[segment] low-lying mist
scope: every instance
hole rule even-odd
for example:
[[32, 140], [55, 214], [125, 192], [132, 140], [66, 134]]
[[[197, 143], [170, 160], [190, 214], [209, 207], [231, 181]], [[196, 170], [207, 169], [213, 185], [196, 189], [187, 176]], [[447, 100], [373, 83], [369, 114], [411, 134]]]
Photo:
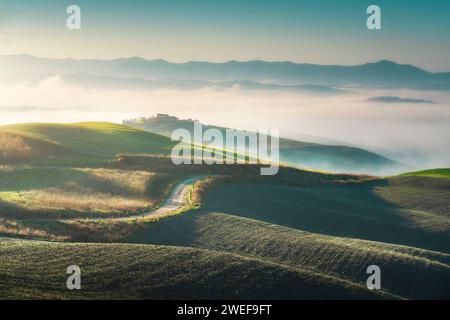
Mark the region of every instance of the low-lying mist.
[[[304, 140], [306, 134], [314, 137], [309, 139], [363, 147], [416, 168], [450, 167], [450, 92], [440, 91], [422, 91], [403, 89], [342, 88], [350, 92], [343, 94], [323, 94], [282, 90], [257, 90], [245, 89], [237, 85], [227, 89], [214, 89], [210, 88], [190, 90], [164, 89], [153, 90], [137, 89], [120, 90], [68, 84], [59, 76], [53, 76], [36, 84], [26, 83], [0, 86], [0, 124], [35, 122], [57, 122], [108, 121], [121, 123], [123, 119], [166, 113], [183, 118], [198, 119], [204, 123], [243, 129], [278, 128], [282, 136]], [[392, 99], [372, 99], [377, 97], [399, 97]], [[407, 103], [408, 99], [414, 99], [415, 103]]]

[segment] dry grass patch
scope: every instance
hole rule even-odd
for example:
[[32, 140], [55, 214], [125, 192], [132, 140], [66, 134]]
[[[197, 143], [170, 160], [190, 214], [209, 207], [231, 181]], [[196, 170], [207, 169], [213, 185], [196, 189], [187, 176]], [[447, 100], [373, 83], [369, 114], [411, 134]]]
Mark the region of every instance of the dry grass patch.
[[114, 215], [125, 215], [143, 212], [155, 206], [165, 195], [164, 190], [169, 188], [174, 179], [170, 174], [157, 174], [145, 171], [96, 168], [67, 168], [51, 167], [47, 168], [19, 167], [3, 167], [0, 171], [0, 215], [15, 218], [25, 218], [31, 215], [35, 218], [57, 216], [63, 218]]
[[22, 137], [3, 132], [0, 132], [0, 161], [8, 162], [13, 161], [17, 161], [29, 159], [31, 155], [31, 148], [27, 145]]
[[137, 212], [141, 210], [152, 206], [155, 203], [143, 197], [129, 198], [103, 193], [96, 193], [89, 189], [79, 193], [71, 192], [66, 192], [59, 188], [49, 188], [44, 190], [21, 193], [21, 202], [25, 204], [28, 209], [41, 211], [50, 209], [55, 210], [88, 211], [96, 213], [112, 213], [110, 214], [125, 212], [130, 213]]
[[28, 225], [24, 222], [11, 219], [0, 218], [0, 235], [5, 235], [11, 237], [16, 237], [37, 238], [62, 241], [69, 239], [67, 236], [57, 236], [50, 233], [46, 230], [34, 227], [35, 226]]

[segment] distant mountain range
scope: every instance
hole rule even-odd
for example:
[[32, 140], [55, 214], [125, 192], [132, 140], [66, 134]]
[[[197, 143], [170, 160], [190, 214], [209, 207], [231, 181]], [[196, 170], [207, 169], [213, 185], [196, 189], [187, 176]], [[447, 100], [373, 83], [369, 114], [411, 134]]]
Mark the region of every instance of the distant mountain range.
[[88, 60], [40, 58], [28, 55], [2, 55], [0, 59], [0, 73], [2, 80], [18, 78], [37, 79], [47, 75], [68, 75], [85, 74], [108, 77], [138, 78], [146, 80], [169, 79], [199, 80], [221, 82], [237, 81], [251, 86], [255, 83], [266, 84], [305, 86], [366, 86], [389, 87], [403, 87], [419, 89], [450, 90], [450, 72], [432, 73], [408, 64], [399, 64], [386, 60], [354, 66], [322, 65], [281, 62], [249, 61], [244, 62], [230, 61], [223, 63], [216, 63], [192, 61], [184, 63], [173, 63], [163, 60], [148, 60], [138, 57], [109, 60], [92, 59]]
[[65, 83], [92, 88], [115, 89], [147, 89], [151, 90], [160, 89], [168, 89], [191, 90], [207, 88], [216, 89], [225, 89], [238, 88], [248, 90], [277, 90], [301, 92], [306, 92], [311, 94], [326, 95], [331, 95], [344, 94], [349, 92], [348, 90], [335, 88], [323, 85], [283, 85], [272, 83], [265, 83], [254, 81], [245, 80], [225, 81], [213, 81], [198, 79], [165, 78], [152, 80], [139, 78], [129, 78], [109, 76], [102, 76], [86, 74], [73, 74], [60, 76]]

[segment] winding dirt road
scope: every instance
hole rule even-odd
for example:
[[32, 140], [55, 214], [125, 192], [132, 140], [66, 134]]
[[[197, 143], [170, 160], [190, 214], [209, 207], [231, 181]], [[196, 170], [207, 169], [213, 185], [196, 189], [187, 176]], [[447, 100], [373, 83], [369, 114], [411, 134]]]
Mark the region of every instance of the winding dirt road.
[[138, 218], [153, 217], [160, 217], [165, 216], [174, 211], [178, 210], [182, 208], [188, 204], [188, 199], [189, 189], [198, 181], [205, 179], [207, 176], [201, 175], [203, 176], [195, 176], [184, 180], [178, 183], [175, 188], [170, 195], [164, 202], [161, 206], [151, 210], [143, 213], [126, 216], [118, 217], [97, 217], [87, 218], [87, 220], [129, 220]]
[[104, 219], [131, 219], [149, 217], [161, 217], [181, 208], [188, 204], [188, 199], [187, 199], [189, 191], [193, 184], [205, 178], [205, 176], [196, 176], [184, 180], [178, 183], [175, 188], [170, 195], [161, 206], [157, 208], [144, 213], [117, 218], [101, 218]]

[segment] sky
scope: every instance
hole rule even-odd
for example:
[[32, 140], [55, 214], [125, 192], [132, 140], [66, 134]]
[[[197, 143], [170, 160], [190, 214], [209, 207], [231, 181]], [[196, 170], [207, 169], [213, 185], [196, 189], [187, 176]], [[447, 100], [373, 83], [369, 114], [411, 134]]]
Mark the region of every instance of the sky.
[[[409, 63], [431, 71], [450, 71], [450, 1], [402, 0], [316, 0], [312, 1], [292, 0], [135, 0], [124, 1], [98, 0], [42, 0], [36, 1], [14, 0], [0, 0], [0, 54], [28, 54], [45, 57], [62, 58], [66, 57], [111, 59], [121, 57], [140, 56], [149, 59], [164, 59], [174, 62], [183, 62], [193, 60], [220, 62], [231, 60], [257, 60], [305, 62], [309, 63], [351, 65], [386, 59], [402, 63]], [[81, 9], [82, 29], [75, 31], [66, 29], [66, 7], [76, 3]], [[366, 26], [367, 8], [371, 3], [381, 7], [382, 30], [368, 30]]]
[[[232, 60], [288, 61], [321, 64], [355, 65], [386, 59], [414, 65], [430, 71], [450, 71], [450, 1], [402, 0], [270, 0], [133, 0], [123, 1], [101, 0], [0, 0], [0, 54], [25, 54], [55, 58], [89, 58], [110, 59], [139, 56], [148, 59], [163, 59], [173, 62], [199, 61], [222, 62]], [[6, 74], [6, 83], [0, 82], [0, 124], [32, 122], [121, 121], [128, 118], [167, 113], [184, 118], [196, 118], [206, 123], [236, 128], [279, 128], [282, 136], [301, 139], [304, 134], [328, 138], [375, 151], [403, 162], [425, 167], [450, 166], [450, 153], [448, 143], [450, 136], [450, 91], [365, 88], [349, 88], [350, 94], [328, 97], [281, 91], [246, 91], [238, 86], [225, 90], [175, 90], [107, 89], [73, 85], [56, 73], [37, 83], [30, 80], [16, 83]], [[367, 7], [375, 3], [381, 8], [382, 30], [370, 30], [366, 27]], [[368, 99], [382, 96], [397, 96], [405, 98], [432, 100], [434, 104], [386, 104]], [[67, 7], [74, 4], [80, 6], [82, 29], [75, 31], [66, 29]]]

